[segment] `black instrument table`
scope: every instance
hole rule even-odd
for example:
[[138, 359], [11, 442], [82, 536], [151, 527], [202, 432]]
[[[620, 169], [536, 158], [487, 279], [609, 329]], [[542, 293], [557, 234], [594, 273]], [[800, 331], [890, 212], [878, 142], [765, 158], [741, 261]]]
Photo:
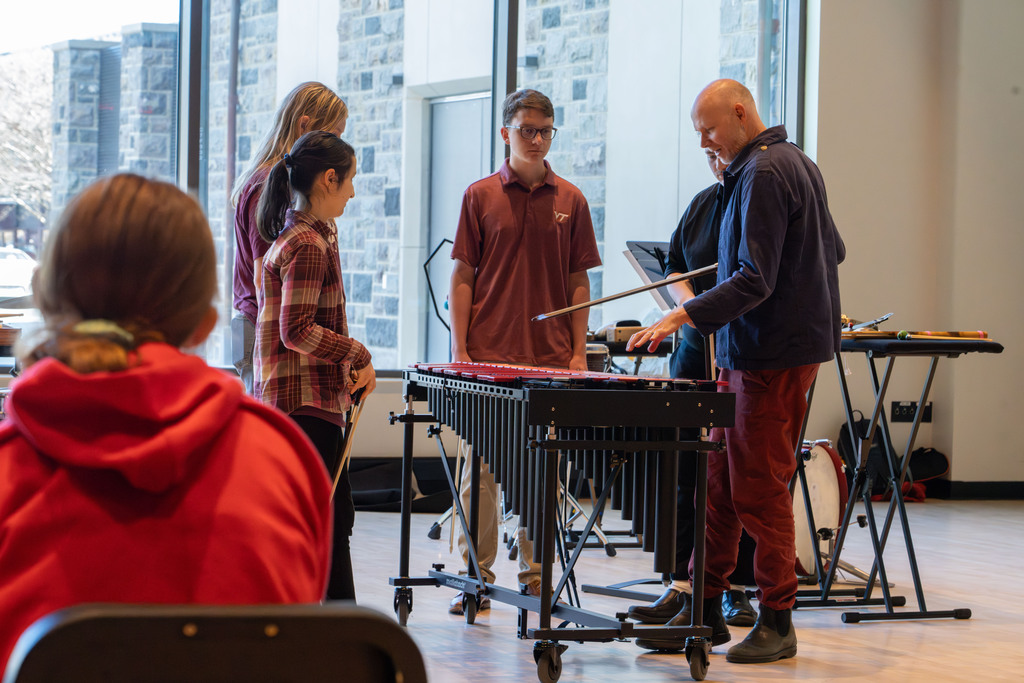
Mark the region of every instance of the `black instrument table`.
[[[835, 357], [846, 420], [857, 460], [853, 487], [839, 528], [835, 552], [825, 577], [821, 580], [822, 600], [826, 605], [839, 563], [839, 558], [857, 499], [863, 500], [875, 558], [862, 599], [843, 602], [850, 605], [878, 604], [870, 597], [877, 578], [883, 595], [884, 613], [846, 612], [842, 615], [843, 622], [944, 618], [969, 619], [972, 611], [965, 608], [937, 611], [927, 609], [903, 493], [903, 484], [907, 481], [911, 454], [923, 416], [939, 359], [954, 358], [970, 353], [1002, 353], [1002, 345], [987, 339], [905, 339], [853, 337], [841, 340], [842, 353], [863, 353], [869, 369], [874, 403], [865, 431], [858, 428], [840, 353]], [[896, 359], [904, 357], [930, 358], [907, 443], [902, 453], [897, 453], [884, 411], [884, 402]], [[918, 611], [896, 611], [897, 602], [891, 595], [883, 557], [891, 525], [897, 516], [901, 525], [918, 605]], [[872, 485], [867, 476], [867, 459], [876, 429], [880, 430], [887, 465], [891, 495], [885, 517], [880, 529], [872, 503]], [[884, 370], [879, 376], [877, 359], [886, 359]]]

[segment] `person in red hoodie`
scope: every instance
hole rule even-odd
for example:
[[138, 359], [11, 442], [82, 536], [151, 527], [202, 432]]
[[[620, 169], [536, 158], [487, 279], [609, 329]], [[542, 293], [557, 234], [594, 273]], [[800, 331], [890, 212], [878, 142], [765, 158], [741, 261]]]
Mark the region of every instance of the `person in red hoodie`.
[[323, 463], [304, 434], [281, 413], [246, 396], [241, 382], [182, 350], [202, 343], [215, 324], [216, 258], [210, 229], [198, 204], [172, 185], [124, 173], [97, 181], [70, 202], [50, 236], [33, 283], [34, 297], [46, 323], [38, 338], [21, 349], [26, 371], [12, 383], [0, 434], [0, 669], [21, 633], [38, 618], [69, 605], [94, 602], [186, 604], [316, 603], [325, 595], [330, 551], [330, 483]]

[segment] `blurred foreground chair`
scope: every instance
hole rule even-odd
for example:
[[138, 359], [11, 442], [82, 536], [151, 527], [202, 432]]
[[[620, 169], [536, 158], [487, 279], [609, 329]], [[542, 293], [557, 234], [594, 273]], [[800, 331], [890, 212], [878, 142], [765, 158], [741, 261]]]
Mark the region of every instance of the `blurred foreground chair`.
[[62, 609], [38, 620], [22, 634], [7, 664], [2, 683], [107, 683], [127, 681], [134, 683], [200, 682], [205, 683], [314, 683], [334, 681], [405, 683], [426, 683], [424, 659], [408, 633], [392, 619], [377, 612], [347, 602], [321, 605], [221, 606], [186, 606], [91, 604]]

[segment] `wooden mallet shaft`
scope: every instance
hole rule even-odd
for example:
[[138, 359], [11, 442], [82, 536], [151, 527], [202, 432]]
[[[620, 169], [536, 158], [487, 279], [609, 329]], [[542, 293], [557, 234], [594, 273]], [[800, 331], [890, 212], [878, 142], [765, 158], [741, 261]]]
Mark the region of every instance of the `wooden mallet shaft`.
[[537, 321], [557, 317], [600, 304], [654, 289], [681, 281], [693, 279], [705, 275], [717, 272], [718, 263], [715, 263], [705, 267], [685, 273], [673, 275], [665, 279], [622, 292], [572, 306], [554, 311], [537, 315], [531, 319]]

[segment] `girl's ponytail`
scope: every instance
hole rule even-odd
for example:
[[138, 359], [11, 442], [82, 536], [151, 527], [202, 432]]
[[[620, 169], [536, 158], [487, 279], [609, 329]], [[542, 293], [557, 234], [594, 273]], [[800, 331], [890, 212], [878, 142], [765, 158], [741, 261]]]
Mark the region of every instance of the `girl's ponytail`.
[[256, 223], [258, 231], [262, 239], [269, 243], [274, 242], [283, 228], [287, 209], [292, 205], [293, 195], [289, 177], [289, 170], [284, 159], [274, 164], [267, 178], [257, 206]]

